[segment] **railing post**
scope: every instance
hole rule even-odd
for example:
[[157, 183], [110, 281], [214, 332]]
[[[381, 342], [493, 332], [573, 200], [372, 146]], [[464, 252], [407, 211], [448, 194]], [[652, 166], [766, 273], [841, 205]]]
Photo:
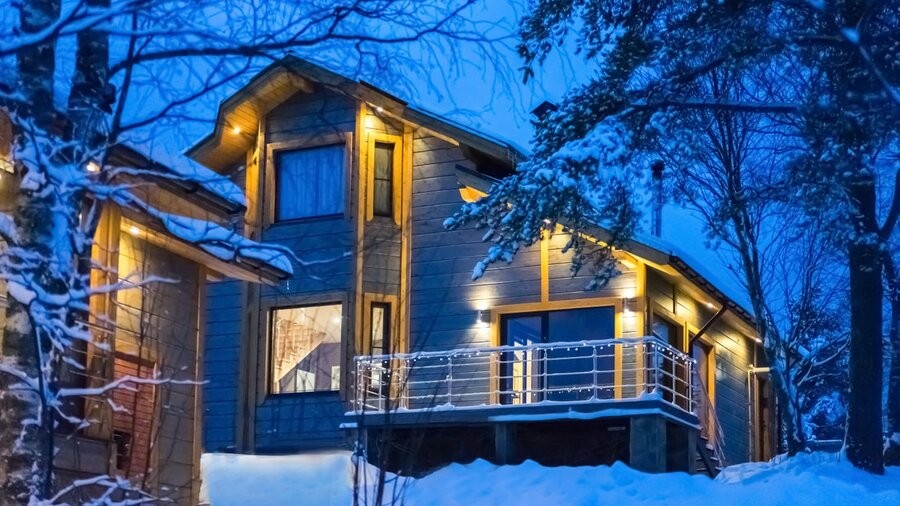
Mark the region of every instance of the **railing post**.
[[365, 410], [366, 396], [366, 390], [364, 372], [364, 364], [363, 360], [357, 360], [356, 363], [357, 385], [358, 390], [357, 397], [358, 410], [363, 411]]
[[448, 361], [448, 369], [447, 380], [448, 384], [447, 391], [447, 403], [450, 407], [453, 405], [452, 396], [453, 375], [452, 364], [452, 355], [448, 355], [447, 359]]
[[594, 400], [599, 400], [599, 394], [598, 389], [599, 383], [598, 364], [597, 345], [592, 346], [593, 387], [593, 394]]
[[687, 364], [688, 370], [688, 379], [687, 383], [688, 389], [688, 407], [690, 412], [695, 413], [694, 390], [693, 382], [694, 374], [694, 360], [690, 357]]
[[549, 350], [545, 349], [540, 349], [539, 352], [541, 356], [541, 397], [541, 401], [547, 400], [548, 389], [547, 380], [547, 360]]

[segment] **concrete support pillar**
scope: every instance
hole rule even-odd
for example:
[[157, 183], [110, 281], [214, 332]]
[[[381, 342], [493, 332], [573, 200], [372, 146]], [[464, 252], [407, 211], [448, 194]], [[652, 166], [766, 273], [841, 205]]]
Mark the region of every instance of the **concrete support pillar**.
[[666, 437], [667, 439], [667, 472], [681, 472], [694, 473], [697, 466], [697, 446], [698, 430], [694, 428], [679, 424], [668, 424]]
[[516, 428], [515, 424], [509, 423], [496, 423], [494, 427], [495, 463], [499, 465], [514, 463], [516, 458]]
[[629, 465], [633, 468], [640, 471], [657, 473], [666, 471], [667, 455], [666, 421], [664, 417], [657, 415], [633, 416], [630, 421], [629, 444]]

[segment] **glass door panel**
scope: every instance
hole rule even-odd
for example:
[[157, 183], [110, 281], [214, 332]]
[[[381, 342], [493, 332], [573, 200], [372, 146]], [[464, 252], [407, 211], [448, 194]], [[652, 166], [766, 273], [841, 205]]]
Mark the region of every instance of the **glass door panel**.
[[501, 404], [518, 404], [539, 402], [544, 400], [563, 401], [588, 400], [596, 394], [600, 399], [611, 399], [614, 395], [614, 346], [598, 347], [596, 356], [593, 347], [578, 344], [584, 341], [610, 339], [614, 337], [615, 311], [613, 307], [597, 307], [532, 313], [505, 315], [501, 318], [501, 335], [503, 344], [515, 347], [524, 347], [540, 343], [571, 343], [571, 345], [550, 350], [526, 350], [503, 353], [501, 371]]
[[588, 400], [597, 393], [598, 398], [612, 398], [614, 393], [614, 351], [613, 346], [598, 348], [596, 358], [593, 346], [579, 346], [580, 342], [592, 340], [612, 339], [614, 335], [614, 322], [615, 312], [613, 307], [596, 307], [567, 310], [563, 310], [546, 313], [548, 324], [547, 343], [574, 343], [570, 346], [549, 350], [546, 360], [546, 399], [558, 401]]
[[[502, 404], [519, 404], [536, 402], [540, 401], [540, 369], [539, 350], [522, 350], [504, 354], [502, 367], [501, 378]], [[504, 344], [519, 347], [524, 347], [542, 342], [544, 323], [543, 314], [526, 314], [504, 316], [502, 320], [502, 331], [504, 335]]]

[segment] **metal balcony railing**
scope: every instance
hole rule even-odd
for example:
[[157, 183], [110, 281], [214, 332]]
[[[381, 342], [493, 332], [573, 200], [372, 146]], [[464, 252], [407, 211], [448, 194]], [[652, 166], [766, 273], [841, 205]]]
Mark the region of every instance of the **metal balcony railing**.
[[438, 410], [546, 403], [598, 402], [614, 402], [619, 399], [658, 399], [689, 413], [696, 413], [697, 403], [691, 380], [694, 362], [689, 356], [653, 337], [602, 340], [468, 348], [400, 354], [355, 357], [355, 392], [353, 409], [359, 413]]

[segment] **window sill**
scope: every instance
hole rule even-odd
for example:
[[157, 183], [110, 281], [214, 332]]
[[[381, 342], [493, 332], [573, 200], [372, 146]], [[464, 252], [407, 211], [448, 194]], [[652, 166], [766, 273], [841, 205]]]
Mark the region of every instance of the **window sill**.
[[332, 395], [338, 396], [340, 394], [340, 390], [329, 390], [325, 391], [297, 392], [273, 393], [269, 393], [265, 396], [264, 401], [279, 399], [287, 399], [307, 397], [322, 397]]
[[291, 225], [314, 222], [336, 220], [345, 218], [345, 213], [337, 213], [335, 214], [297, 218], [277, 220], [269, 225], [269, 227], [277, 227], [283, 225]]

